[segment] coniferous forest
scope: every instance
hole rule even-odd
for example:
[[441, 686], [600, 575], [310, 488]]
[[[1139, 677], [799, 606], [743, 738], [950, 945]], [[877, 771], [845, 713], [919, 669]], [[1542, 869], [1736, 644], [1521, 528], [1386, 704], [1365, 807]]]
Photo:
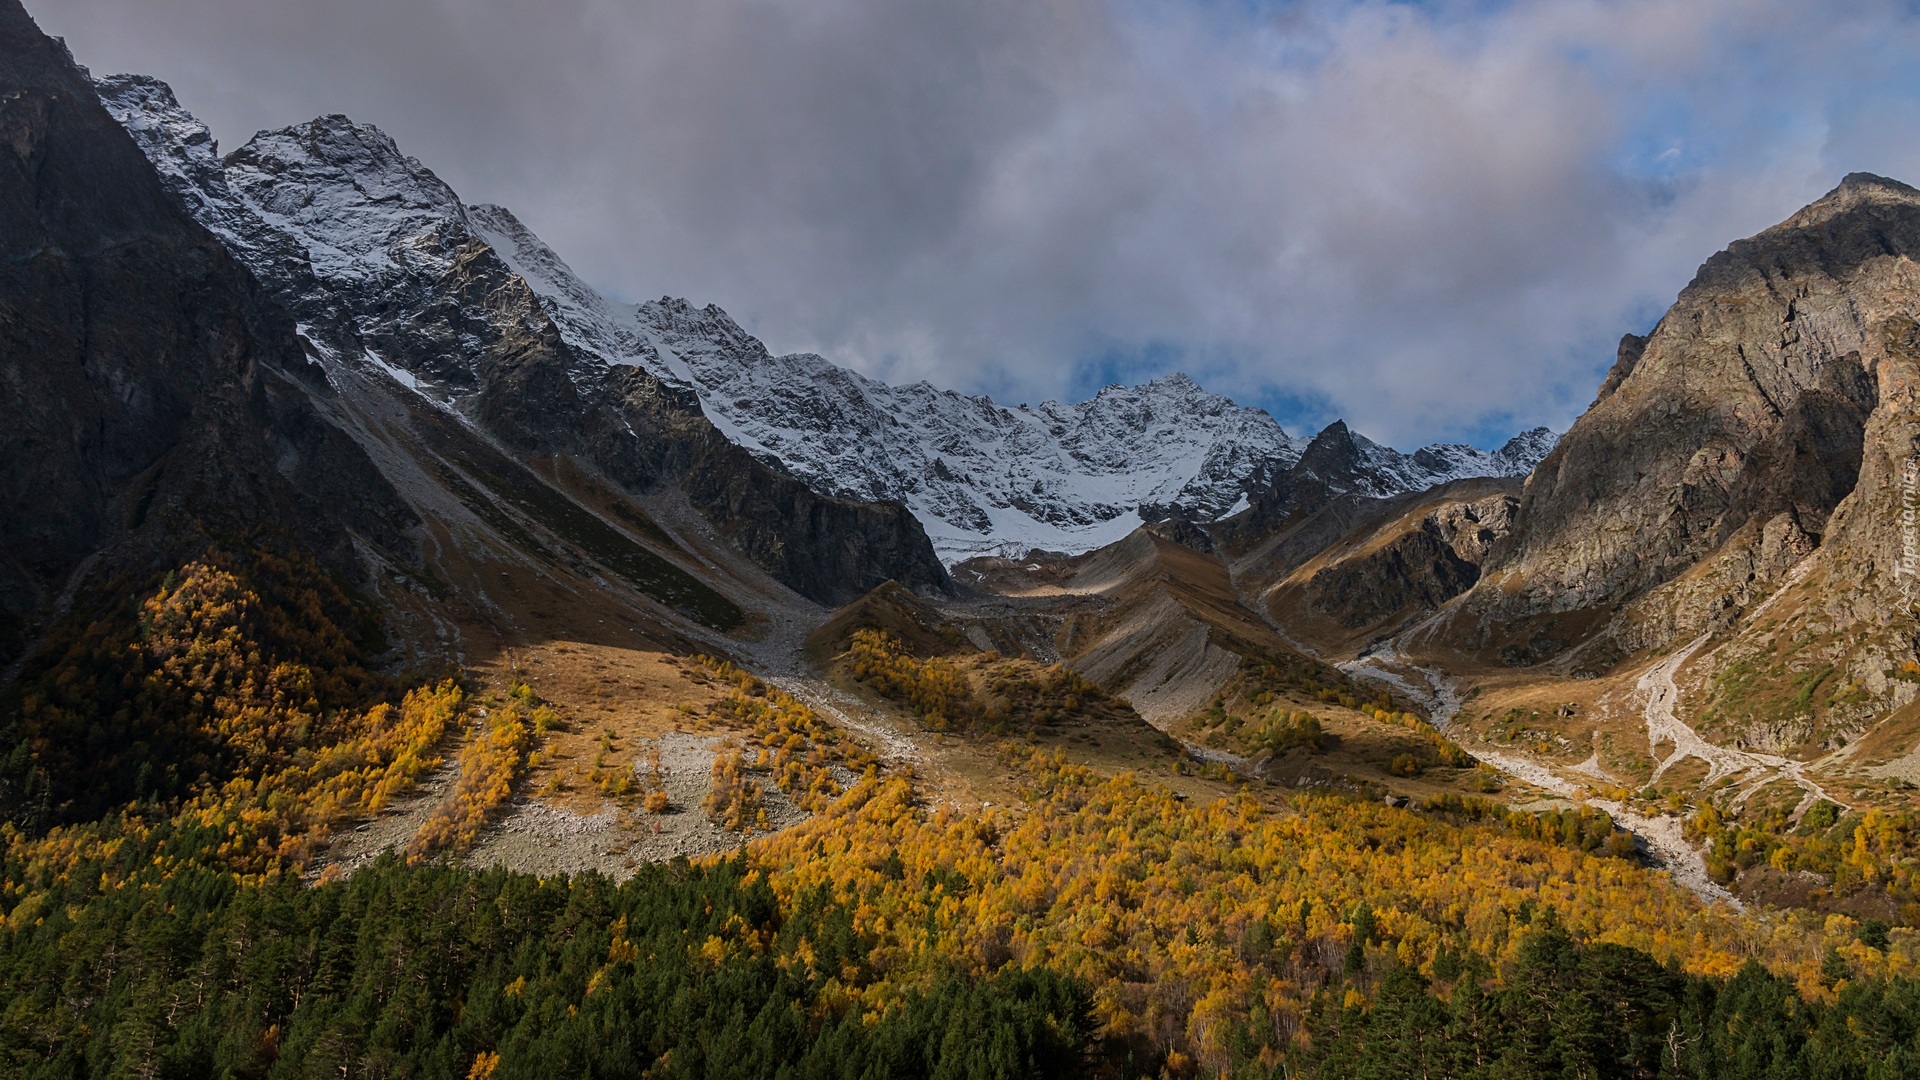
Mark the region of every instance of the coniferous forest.
[[[229, 875], [196, 867], [108, 892], [77, 883], [16, 908], [0, 944], [0, 1052], [8, 1074], [26, 1077], [367, 1075], [435, 1077], [1041, 1077], [1157, 1075], [1165, 1065], [1100, 1032], [1086, 980], [1048, 968], [1010, 964], [985, 976], [938, 964], [911, 991], [883, 996], [874, 936], [853, 917], [861, 899], [818, 888], [784, 900], [745, 859], [649, 867], [618, 886], [598, 875], [542, 880], [526, 874], [419, 866], [388, 856], [342, 882], [314, 887], [292, 879], [242, 886]], [[1730, 977], [1694, 976], [1630, 947], [1577, 942], [1547, 914], [1522, 939], [1513, 961], [1497, 972], [1476, 956], [1443, 956], [1434, 979], [1409, 966], [1388, 969], [1363, 997], [1348, 973], [1311, 995], [1299, 1042], [1275, 1055], [1265, 1034], [1242, 1022], [1226, 1037], [1233, 1076], [1560, 1078], [1897, 1078], [1920, 1071], [1920, 984], [1907, 977], [1849, 982], [1832, 1001], [1810, 1001], [1755, 962]], [[128, 844], [114, 858], [143, 859], [146, 852]]]

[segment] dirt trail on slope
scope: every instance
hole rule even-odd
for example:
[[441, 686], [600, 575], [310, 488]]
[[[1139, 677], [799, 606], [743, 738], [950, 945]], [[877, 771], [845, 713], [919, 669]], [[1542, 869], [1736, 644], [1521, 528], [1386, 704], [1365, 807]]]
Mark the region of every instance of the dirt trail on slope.
[[[1703, 634], [1650, 668], [1635, 684], [1646, 697], [1643, 709], [1650, 755], [1657, 763], [1650, 783], [1687, 758], [1699, 758], [1709, 769], [1703, 788], [1730, 776], [1740, 776], [1743, 785], [1731, 803], [1737, 808], [1770, 783], [1786, 779], [1807, 793], [1790, 817], [1796, 822], [1820, 798], [1849, 808], [1804, 774], [1809, 764], [1776, 755], [1740, 750], [1710, 742], [1677, 715], [1681, 694], [1674, 676], [1708, 641], [1711, 634]], [[1567, 799], [1603, 810], [1639, 837], [1677, 883], [1709, 901], [1742, 906], [1735, 896], [1709, 878], [1703, 855], [1685, 838], [1683, 821], [1675, 815], [1642, 816], [1615, 801], [1580, 796], [1581, 786], [1560, 776], [1551, 766], [1518, 754], [1476, 748], [1475, 756], [1513, 777]], [[1382, 683], [1423, 702], [1432, 710], [1437, 727], [1444, 727], [1461, 705], [1454, 682], [1436, 670], [1417, 666], [1388, 646], [1338, 666], [1349, 675]], [[1812, 562], [1804, 559], [1769, 598], [1745, 617], [1750, 621], [1761, 616], [1807, 574]], [[1663, 759], [1658, 749], [1669, 742], [1674, 749]], [[1419, 687], [1408, 672], [1427, 684]], [[1584, 765], [1597, 766], [1597, 756]], [[1594, 772], [1577, 765], [1576, 771]]]

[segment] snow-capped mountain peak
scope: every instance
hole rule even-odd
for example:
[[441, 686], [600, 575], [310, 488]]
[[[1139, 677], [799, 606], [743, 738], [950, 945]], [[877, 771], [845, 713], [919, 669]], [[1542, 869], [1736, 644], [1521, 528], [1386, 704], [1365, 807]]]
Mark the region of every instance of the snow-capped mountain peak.
[[1327, 484], [1334, 490], [1383, 499], [1406, 491], [1418, 491], [1456, 480], [1474, 477], [1525, 477], [1552, 448], [1558, 439], [1552, 429], [1541, 427], [1518, 434], [1496, 451], [1486, 451], [1464, 444], [1433, 444], [1406, 455], [1351, 431], [1343, 421], [1335, 421], [1310, 442], [1300, 460], [1298, 470]]
[[[575, 382], [591, 382], [627, 365], [696, 394], [704, 413], [728, 438], [824, 494], [858, 500], [898, 500], [919, 517], [941, 558], [951, 562], [984, 552], [1037, 547], [1076, 553], [1119, 540], [1145, 520], [1176, 512], [1199, 522], [1228, 516], [1298, 463], [1338, 489], [1379, 497], [1469, 475], [1522, 475], [1552, 444], [1544, 428], [1491, 453], [1464, 446], [1434, 446], [1406, 456], [1334, 425], [1311, 441], [1291, 436], [1265, 412], [1208, 392], [1179, 372], [1135, 386], [1108, 386], [1082, 402], [1009, 407], [921, 382], [894, 387], [808, 353], [775, 355], [719, 308], [667, 297], [635, 305], [609, 300], [574, 273], [559, 255], [504, 207], [465, 205], [451, 188], [376, 128], [335, 115], [260, 135], [222, 161], [207, 130], [156, 79], [115, 75], [97, 83], [103, 100], [195, 215], [259, 275], [311, 298], [310, 319], [336, 310], [328, 296], [355, 296], [340, 332], [363, 347], [339, 350], [390, 372], [404, 370], [412, 387], [453, 406], [475, 390], [474, 357], [460, 355], [465, 314], [443, 310], [444, 285], [477, 259], [524, 283], [528, 308], [482, 313], [488, 319], [524, 320], [531, 335], [557, 332], [570, 348]], [[429, 356], [377, 347], [384, 340], [440, 342]], [[402, 322], [424, 334], [387, 333]]]
[[464, 208], [452, 190], [415, 159], [403, 155], [390, 137], [371, 125], [359, 125], [336, 113], [293, 127], [261, 134], [223, 161], [225, 177], [234, 194], [254, 208], [267, 223], [306, 241], [316, 274], [335, 276], [375, 273], [401, 259], [441, 222], [466, 224]]

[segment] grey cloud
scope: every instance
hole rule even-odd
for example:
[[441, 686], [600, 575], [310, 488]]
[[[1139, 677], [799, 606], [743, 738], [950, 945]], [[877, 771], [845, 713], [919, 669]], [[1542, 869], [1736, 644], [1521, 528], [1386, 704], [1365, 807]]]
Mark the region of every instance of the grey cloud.
[[[1920, 178], [1912, 21], [1896, 3], [1791, 4], [1769, 0], [1552, 0], [1500, 7], [1306, 2], [1256, 16], [1235, 5], [1153, 6], [1066, 0], [953, 3], [549, 0], [64, 0], [35, 14], [97, 70], [141, 70], [166, 78], [229, 146], [256, 130], [336, 110], [382, 126], [471, 200], [505, 202], [604, 290], [635, 299], [669, 293], [722, 304], [779, 349], [812, 349], [871, 373], [1032, 399], [1067, 393], [1096, 349], [1172, 354], [1208, 386], [1251, 400], [1281, 394], [1319, 399], [1375, 436], [1404, 445], [1500, 422], [1564, 424], [1589, 396], [1620, 332], [1641, 328], [1712, 250], [1783, 217], [1855, 167]], [[1623, 160], [1623, 144], [1673, 136], [1684, 166], [1670, 175]]]

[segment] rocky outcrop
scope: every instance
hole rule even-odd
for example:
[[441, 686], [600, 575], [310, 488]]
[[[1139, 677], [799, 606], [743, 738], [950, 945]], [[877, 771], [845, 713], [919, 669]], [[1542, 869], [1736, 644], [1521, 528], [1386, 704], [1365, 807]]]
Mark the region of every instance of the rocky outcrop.
[[1415, 498], [1396, 500], [1293, 570], [1262, 595], [1268, 613], [1292, 633], [1336, 654], [1358, 641], [1391, 632], [1434, 612], [1478, 582], [1482, 564], [1512, 528], [1519, 501], [1517, 480], [1463, 480]]
[[1628, 336], [1594, 403], [1528, 480], [1514, 533], [1494, 553], [1481, 581], [1437, 633], [1457, 646], [1498, 651], [1514, 662], [1537, 663], [1582, 642], [1607, 639], [1599, 656], [1666, 647], [1702, 631], [1729, 627], [1803, 558], [1818, 555], [1813, 587], [1839, 623], [1888, 630], [1897, 599], [1901, 470], [1914, 453], [1910, 328], [1920, 308], [1920, 191], [1886, 178], [1854, 173], [1829, 194], [1778, 225], [1709, 259], [1648, 337]]
[[1427, 517], [1432, 529], [1457, 557], [1477, 567], [1485, 563], [1499, 541], [1511, 532], [1516, 521], [1519, 505], [1516, 483], [1494, 494], [1476, 498], [1478, 485], [1460, 485], [1463, 497], [1445, 501]]
[[1609, 397], [1632, 372], [1644, 352], [1649, 340], [1648, 336], [1629, 333], [1623, 336], [1617, 348], [1615, 363], [1604, 378], [1595, 399], [1595, 404]]
[[348, 577], [359, 576], [353, 534], [405, 558], [411, 513], [353, 443], [309, 406], [309, 395], [326, 393], [324, 376], [308, 360], [286, 315], [261, 294], [247, 271], [170, 194], [59, 43], [44, 37], [15, 0], [0, 0], [0, 408], [9, 418], [0, 438], [0, 659], [15, 657], [84, 567], [95, 577], [150, 571], [204, 543], [272, 532], [314, 549]]
[[1479, 577], [1479, 566], [1459, 556], [1430, 518], [1358, 558], [1337, 562], [1313, 574], [1303, 586], [1308, 607], [1347, 628], [1366, 627], [1407, 611], [1428, 612], [1471, 587]]

